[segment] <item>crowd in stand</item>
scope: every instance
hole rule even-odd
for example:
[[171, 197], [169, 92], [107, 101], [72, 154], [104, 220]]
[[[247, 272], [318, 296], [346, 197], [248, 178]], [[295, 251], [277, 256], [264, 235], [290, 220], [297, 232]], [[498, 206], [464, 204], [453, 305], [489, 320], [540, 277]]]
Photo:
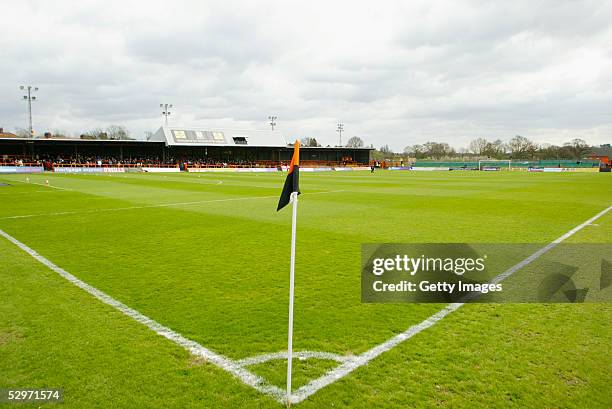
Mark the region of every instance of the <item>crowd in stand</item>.
[[253, 167], [270, 166], [269, 161], [261, 161], [257, 162], [241, 160], [226, 161], [209, 158], [179, 158], [169, 157], [164, 160], [158, 157], [138, 157], [120, 158], [109, 156], [67, 155], [38, 155], [31, 157], [3, 155], [0, 159], [0, 164], [4, 165], [19, 166], [29, 165], [40, 166], [47, 168], [51, 168], [54, 166], [119, 166], [127, 165], [132, 166], [173, 166], [186, 165], [190, 167]]
[[42, 166], [46, 164], [63, 166], [70, 165], [100, 166], [127, 165], [150, 165], [175, 164], [174, 160], [170, 161], [162, 161], [158, 158], [149, 157], [135, 158], [127, 158], [119, 159], [114, 157], [96, 156], [87, 156], [81, 155], [77, 156], [63, 155], [37, 155], [33, 157], [15, 156], [5, 155], [0, 158], [0, 163], [6, 165], [23, 166], [24, 164]]
[[[47, 161], [60, 165], [71, 164], [100, 165], [124, 165], [129, 164], [133, 165], [144, 164], [166, 164], [157, 157], [135, 157], [118, 159], [114, 157], [100, 156], [85, 156], [81, 155], [77, 156], [69, 156], [59, 155], [56, 157], [51, 157], [37, 158], [38, 160]], [[166, 163], [170, 165], [170, 162]]]

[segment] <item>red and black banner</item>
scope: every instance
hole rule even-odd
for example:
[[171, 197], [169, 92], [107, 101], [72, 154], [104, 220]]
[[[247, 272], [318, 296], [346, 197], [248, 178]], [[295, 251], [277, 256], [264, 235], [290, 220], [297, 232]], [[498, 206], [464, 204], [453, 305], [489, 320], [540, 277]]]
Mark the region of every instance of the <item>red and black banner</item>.
[[278, 203], [277, 210], [278, 211], [290, 203], [291, 194], [294, 192], [300, 194], [299, 189], [299, 141], [296, 141], [294, 147], [294, 151], [293, 155], [288, 172], [280, 198]]

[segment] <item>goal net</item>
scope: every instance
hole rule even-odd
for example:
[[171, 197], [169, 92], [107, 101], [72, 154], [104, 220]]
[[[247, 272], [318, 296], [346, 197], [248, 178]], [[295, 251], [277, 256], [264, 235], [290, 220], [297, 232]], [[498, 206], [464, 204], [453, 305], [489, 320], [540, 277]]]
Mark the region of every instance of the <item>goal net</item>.
[[478, 165], [478, 170], [486, 171], [512, 170], [512, 160], [479, 160]]

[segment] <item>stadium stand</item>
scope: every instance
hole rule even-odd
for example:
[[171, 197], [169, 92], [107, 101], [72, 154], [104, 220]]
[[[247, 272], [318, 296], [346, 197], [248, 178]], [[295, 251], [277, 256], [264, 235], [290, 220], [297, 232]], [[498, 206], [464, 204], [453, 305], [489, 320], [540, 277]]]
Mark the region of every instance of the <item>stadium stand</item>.
[[[109, 166], [136, 167], [141, 166], [206, 168], [211, 167], [234, 167], [238, 168], [257, 167], [279, 167], [287, 165], [290, 161], [293, 148], [279, 133], [268, 131], [242, 131], [218, 129], [212, 130], [188, 128], [162, 127], [146, 141], [61, 138], [27, 138], [9, 137], [0, 139], [0, 165], [10, 166], [37, 165], [52, 169], [56, 167], [100, 167]], [[323, 147], [304, 147], [301, 152], [302, 167], [328, 167], [333, 166], [352, 167], [365, 166], [369, 163], [371, 148]]]

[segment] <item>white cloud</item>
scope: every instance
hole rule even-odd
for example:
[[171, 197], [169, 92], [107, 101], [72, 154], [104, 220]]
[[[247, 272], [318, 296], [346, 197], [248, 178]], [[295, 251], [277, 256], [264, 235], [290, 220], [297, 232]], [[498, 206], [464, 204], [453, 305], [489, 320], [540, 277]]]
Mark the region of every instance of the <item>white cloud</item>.
[[198, 1], [31, 1], [9, 2], [3, 6], [3, 23], [0, 27], [0, 115], [0, 125], [8, 129], [25, 125], [26, 111], [18, 85], [29, 83], [39, 86], [39, 101], [34, 104], [34, 126], [39, 131], [62, 129], [76, 134], [91, 127], [124, 124], [138, 137], [160, 125], [159, 102], [170, 102], [176, 106], [172, 121], [182, 125], [264, 127], [269, 113], [278, 115], [279, 128], [289, 136], [314, 136], [326, 145], [337, 142], [336, 122], [345, 122], [346, 137], [358, 135], [377, 146], [388, 144], [398, 150], [407, 145], [438, 139], [461, 147], [474, 137], [508, 138], [520, 133], [541, 142], [560, 143], [578, 135], [594, 143], [610, 143], [612, 131], [609, 109], [612, 101], [612, 6], [606, 1], [563, 2], [393, 1], [279, 1], [241, 2], [227, 1]]

